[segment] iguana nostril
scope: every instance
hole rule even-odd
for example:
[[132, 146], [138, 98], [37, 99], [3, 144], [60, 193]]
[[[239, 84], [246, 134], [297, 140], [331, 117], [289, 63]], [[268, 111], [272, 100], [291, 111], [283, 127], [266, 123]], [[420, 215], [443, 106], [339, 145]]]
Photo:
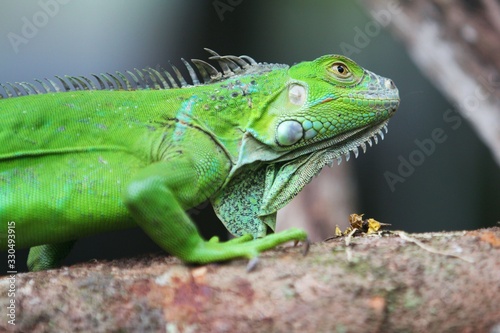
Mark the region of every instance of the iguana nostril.
[[389, 79], [388, 78], [385, 82], [385, 87], [388, 89], [396, 89], [396, 87], [393, 81]]

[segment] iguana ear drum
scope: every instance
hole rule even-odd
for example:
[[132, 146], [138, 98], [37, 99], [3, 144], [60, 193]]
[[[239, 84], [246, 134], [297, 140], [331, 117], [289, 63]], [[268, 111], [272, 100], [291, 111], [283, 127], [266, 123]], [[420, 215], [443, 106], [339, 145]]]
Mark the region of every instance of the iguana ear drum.
[[292, 84], [294, 85], [291, 85], [288, 92], [288, 96], [290, 103], [294, 104], [295, 105], [302, 106], [305, 102], [307, 98], [307, 95], [306, 90], [303, 86], [296, 84]]
[[303, 129], [302, 124], [294, 120], [285, 120], [278, 125], [276, 139], [279, 145], [284, 146], [289, 146], [294, 144], [300, 140], [303, 136]]

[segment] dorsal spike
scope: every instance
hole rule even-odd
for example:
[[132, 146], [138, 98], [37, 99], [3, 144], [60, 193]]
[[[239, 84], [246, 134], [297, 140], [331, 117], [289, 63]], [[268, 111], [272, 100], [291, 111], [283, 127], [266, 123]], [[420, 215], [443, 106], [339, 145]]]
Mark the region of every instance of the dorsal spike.
[[239, 58], [246, 60], [251, 66], [255, 65], [259, 65], [258, 64], [254, 59], [250, 57], [245, 55], [241, 55]]
[[223, 72], [224, 77], [228, 77], [234, 75], [234, 74], [230, 69], [230, 68], [226, 61], [223, 60], [223, 57], [222, 57], [216, 52], [210, 49], [206, 48], [204, 49], [212, 55], [212, 56], [208, 58], [211, 60], [216, 60], [221, 68]]
[[166, 78], [167, 78], [169, 83], [172, 88], [179, 88], [179, 86], [171, 74], [166, 70], [162, 68], [162, 72]]
[[217, 69], [208, 63], [204, 61], [197, 59], [191, 59], [192, 63], [198, 68], [199, 72], [205, 83], [209, 82], [211, 80], [217, 79], [221, 77], [222, 75]]
[[85, 81], [78, 77], [72, 76], [71, 78], [78, 84], [79, 88], [78, 90], [88, 90], [90, 89]]
[[50, 83], [54, 90], [52, 91], [56, 92], [60, 92], [61, 90], [59, 86], [52, 80], [47, 78], [44, 79], [49, 83]]
[[18, 96], [22, 96], [26, 94], [21, 91], [22, 87], [20, 88], [17, 83], [18, 82], [14, 83], [7, 82], [7, 83], [15, 93], [17, 97]]
[[373, 137], [375, 144], [378, 144], [378, 138], [376, 134], [374, 135], [373, 136]]
[[220, 61], [223, 61], [229, 67], [231, 71], [236, 72], [238, 72], [242, 70], [242, 69], [236, 62], [232, 61], [229, 57], [225, 56], [224, 56], [220, 58]]
[[76, 90], [81, 90], [81, 88], [74, 78], [74, 77], [66, 75], [65, 74], [65, 78], [73, 85], [75, 91]]
[[106, 88], [105, 84], [104, 83], [100, 77], [98, 76], [100, 75], [92, 74], [91, 74], [97, 81], [99, 85], [101, 90], [105, 90]]
[[70, 91], [71, 89], [67, 83], [62, 77], [56, 75], [55, 77], [60, 81], [65, 91]]
[[136, 68], [134, 68], [134, 70], [135, 72], [142, 81], [144, 83], [139, 83], [140, 86], [145, 89], [149, 89], [150, 87], [148, 82], [146, 78], [142, 72]]
[[155, 75], [155, 77], [159, 79], [161, 84], [162, 88], [160, 86], [160, 89], [169, 89], [170, 87], [167, 81], [166, 80], [159, 71], [153, 68], [149, 68], [150, 72]]
[[16, 84], [13, 84], [9, 82], [5, 83], [10, 86], [14, 92], [15, 95], [17, 96], [21, 96], [23, 95], [19, 88], [18, 88]]
[[112, 74], [108, 72], [106, 74], [110, 76], [113, 80], [114, 81], [117, 88], [117, 89], [122, 90], [124, 90], [125, 89], [122, 83], [117, 77]]
[[89, 90], [97, 90], [96, 86], [94, 84], [91, 80], [84, 76], [79, 76], [79, 78], [81, 81], [85, 81], [87, 85], [88, 88], [89, 86]]
[[184, 64], [188, 71], [192, 81], [193, 85], [199, 85], [200, 83], [200, 82], [196, 73], [191, 65], [183, 58], [181, 58], [181, 60]]
[[109, 88], [111, 90], [115, 90], [115, 88], [110, 78], [104, 73], [100, 73], [99, 75], [105, 82]]
[[133, 90], [129, 80], [125, 75], [118, 71], [116, 71], [116, 75], [119, 76], [125, 85], [126, 86], [126, 90], [130, 91]]
[[7, 96], [7, 98], [9, 98], [14, 97], [10, 90], [3, 84], [1, 82], [0, 85], [4, 90]]
[[34, 79], [34, 81], [40, 84], [45, 91], [40, 93], [47, 93], [52, 91], [48, 85], [46, 83], [39, 79]]
[[221, 57], [220, 56], [217, 52], [216, 52], [213, 50], [208, 48], [204, 48], [205, 52], [206, 51], [213, 56]]
[[19, 87], [23, 89], [24, 90], [24, 94], [22, 95], [31, 95], [33, 94], [31, 89], [28, 85], [23, 82], [16, 82], [15, 84]]
[[224, 78], [225, 77], [229, 77], [235, 74], [233, 73], [228, 65], [227, 61], [222, 60], [220, 56], [218, 55], [216, 56], [209, 57], [209, 59], [217, 61], [222, 70]]
[[25, 82], [23, 83], [30, 87], [35, 94], [42, 94], [42, 90], [41, 92], [34, 84], [27, 82]]
[[248, 62], [244, 60], [240, 57], [229, 55], [225, 56], [222, 58], [227, 58], [234, 62], [235, 63], [240, 67], [243, 69], [250, 67], [249, 63]]
[[136, 75], [132, 72], [127, 70], [126, 72], [132, 79], [136, 87], [136, 89], [142, 89], [142, 87], [139, 81], [139, 80]]
[[147, 76], [153, 84], [153, 88], [157, 90], [161, 89], [161, 86], [160, 86], [156, 77], [153, 72], [152, 73], [150, 68], [146, 68], [142, 70], [145, 72], [146, 72]]
[[170, 63], [170, 65], [172, 68], [181, 86], [181, 87], [185, 87], [188, 86], [188, 85], [184, 78], [176, 66]]

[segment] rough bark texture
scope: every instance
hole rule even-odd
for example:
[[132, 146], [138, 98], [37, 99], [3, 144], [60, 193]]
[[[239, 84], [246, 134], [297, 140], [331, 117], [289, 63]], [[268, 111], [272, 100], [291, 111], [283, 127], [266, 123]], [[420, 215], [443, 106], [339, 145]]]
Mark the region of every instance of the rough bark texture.
[[[173, 258], [162, 255], [109, 262], [94, 262], [43, 272], [15, 275], [16, 326], [9, 325], [3, 312], [0, 324], [0, 331], [33, 332], [321, 332], [485, 332], [496, 333], [500, 328], [500, 226], [476, 231], [444, 233], [415, 234], [410, 236], [437, 250], [462, 257], [434, 253], [396, 235], [353, 238], [349, 247], [342, 237], [313, 245], [305, 258], [300, 247], [287, 247], [262, 254], [258, 267], [252, 273], [245, 272], [246, 260], [197, 267], [188, 267]], [[10, 298], [5, 297], [10, 284], [4, 276], [0, 281], [0, 308], [5, 312]]]
[[380, 0], [362, 0], [363, 4], [367, 7], [379, 23], [390, 28], [403, 40], [410, 55], [425, 75], [456, 105], [462, 116], [470, 121], [480, 137], [490, 149], [498, 164], [500, 163], [500, 56], [500, 2], [493, 0], [468, 1], [430, 0], [408, 1]]

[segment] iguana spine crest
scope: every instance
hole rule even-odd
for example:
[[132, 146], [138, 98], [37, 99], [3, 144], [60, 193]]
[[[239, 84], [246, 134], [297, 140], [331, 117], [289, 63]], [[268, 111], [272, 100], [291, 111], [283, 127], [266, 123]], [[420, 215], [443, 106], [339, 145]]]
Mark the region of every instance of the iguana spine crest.
[[37, 84], [28, 82], [0, 83], [0, 87], [4, 89], [4, 93], [0, 92], [0, 99], [65, 91], [94, 90], [125, 90], [129, 91], [147, 89], [159, 90], [202, 85], [222, 81], [235, 75], [242, 75], [248, 73], [260, 74], [271, 70], [276, 64], [258, 63], [251, 57], [244, 55], [239, 56], [227, 55], [222, 56], [209, 48], [204, 49], [212, 55], [209, 59], [217, 61], [221, 69], [219, 70], [207, 62], [199, 59], [190, 59], [198, 70], [198, 74], [189, 62], [182, 58], [181, 59], [190, 76], [190, 84], [176, 66], [170, 63], [173, 74], [161, 67], [157, 69], [149, 67], [141, 70], [134, 67], [133, 71], [128, 70], [124, 73], [117, 71], [113, 74], [108, 72], [97, 74], [91, 74], [95, 82], [87, 77], [66, 75], [63, 77], [55, 75], [58, 82], [48, 78], [34, 80]]

